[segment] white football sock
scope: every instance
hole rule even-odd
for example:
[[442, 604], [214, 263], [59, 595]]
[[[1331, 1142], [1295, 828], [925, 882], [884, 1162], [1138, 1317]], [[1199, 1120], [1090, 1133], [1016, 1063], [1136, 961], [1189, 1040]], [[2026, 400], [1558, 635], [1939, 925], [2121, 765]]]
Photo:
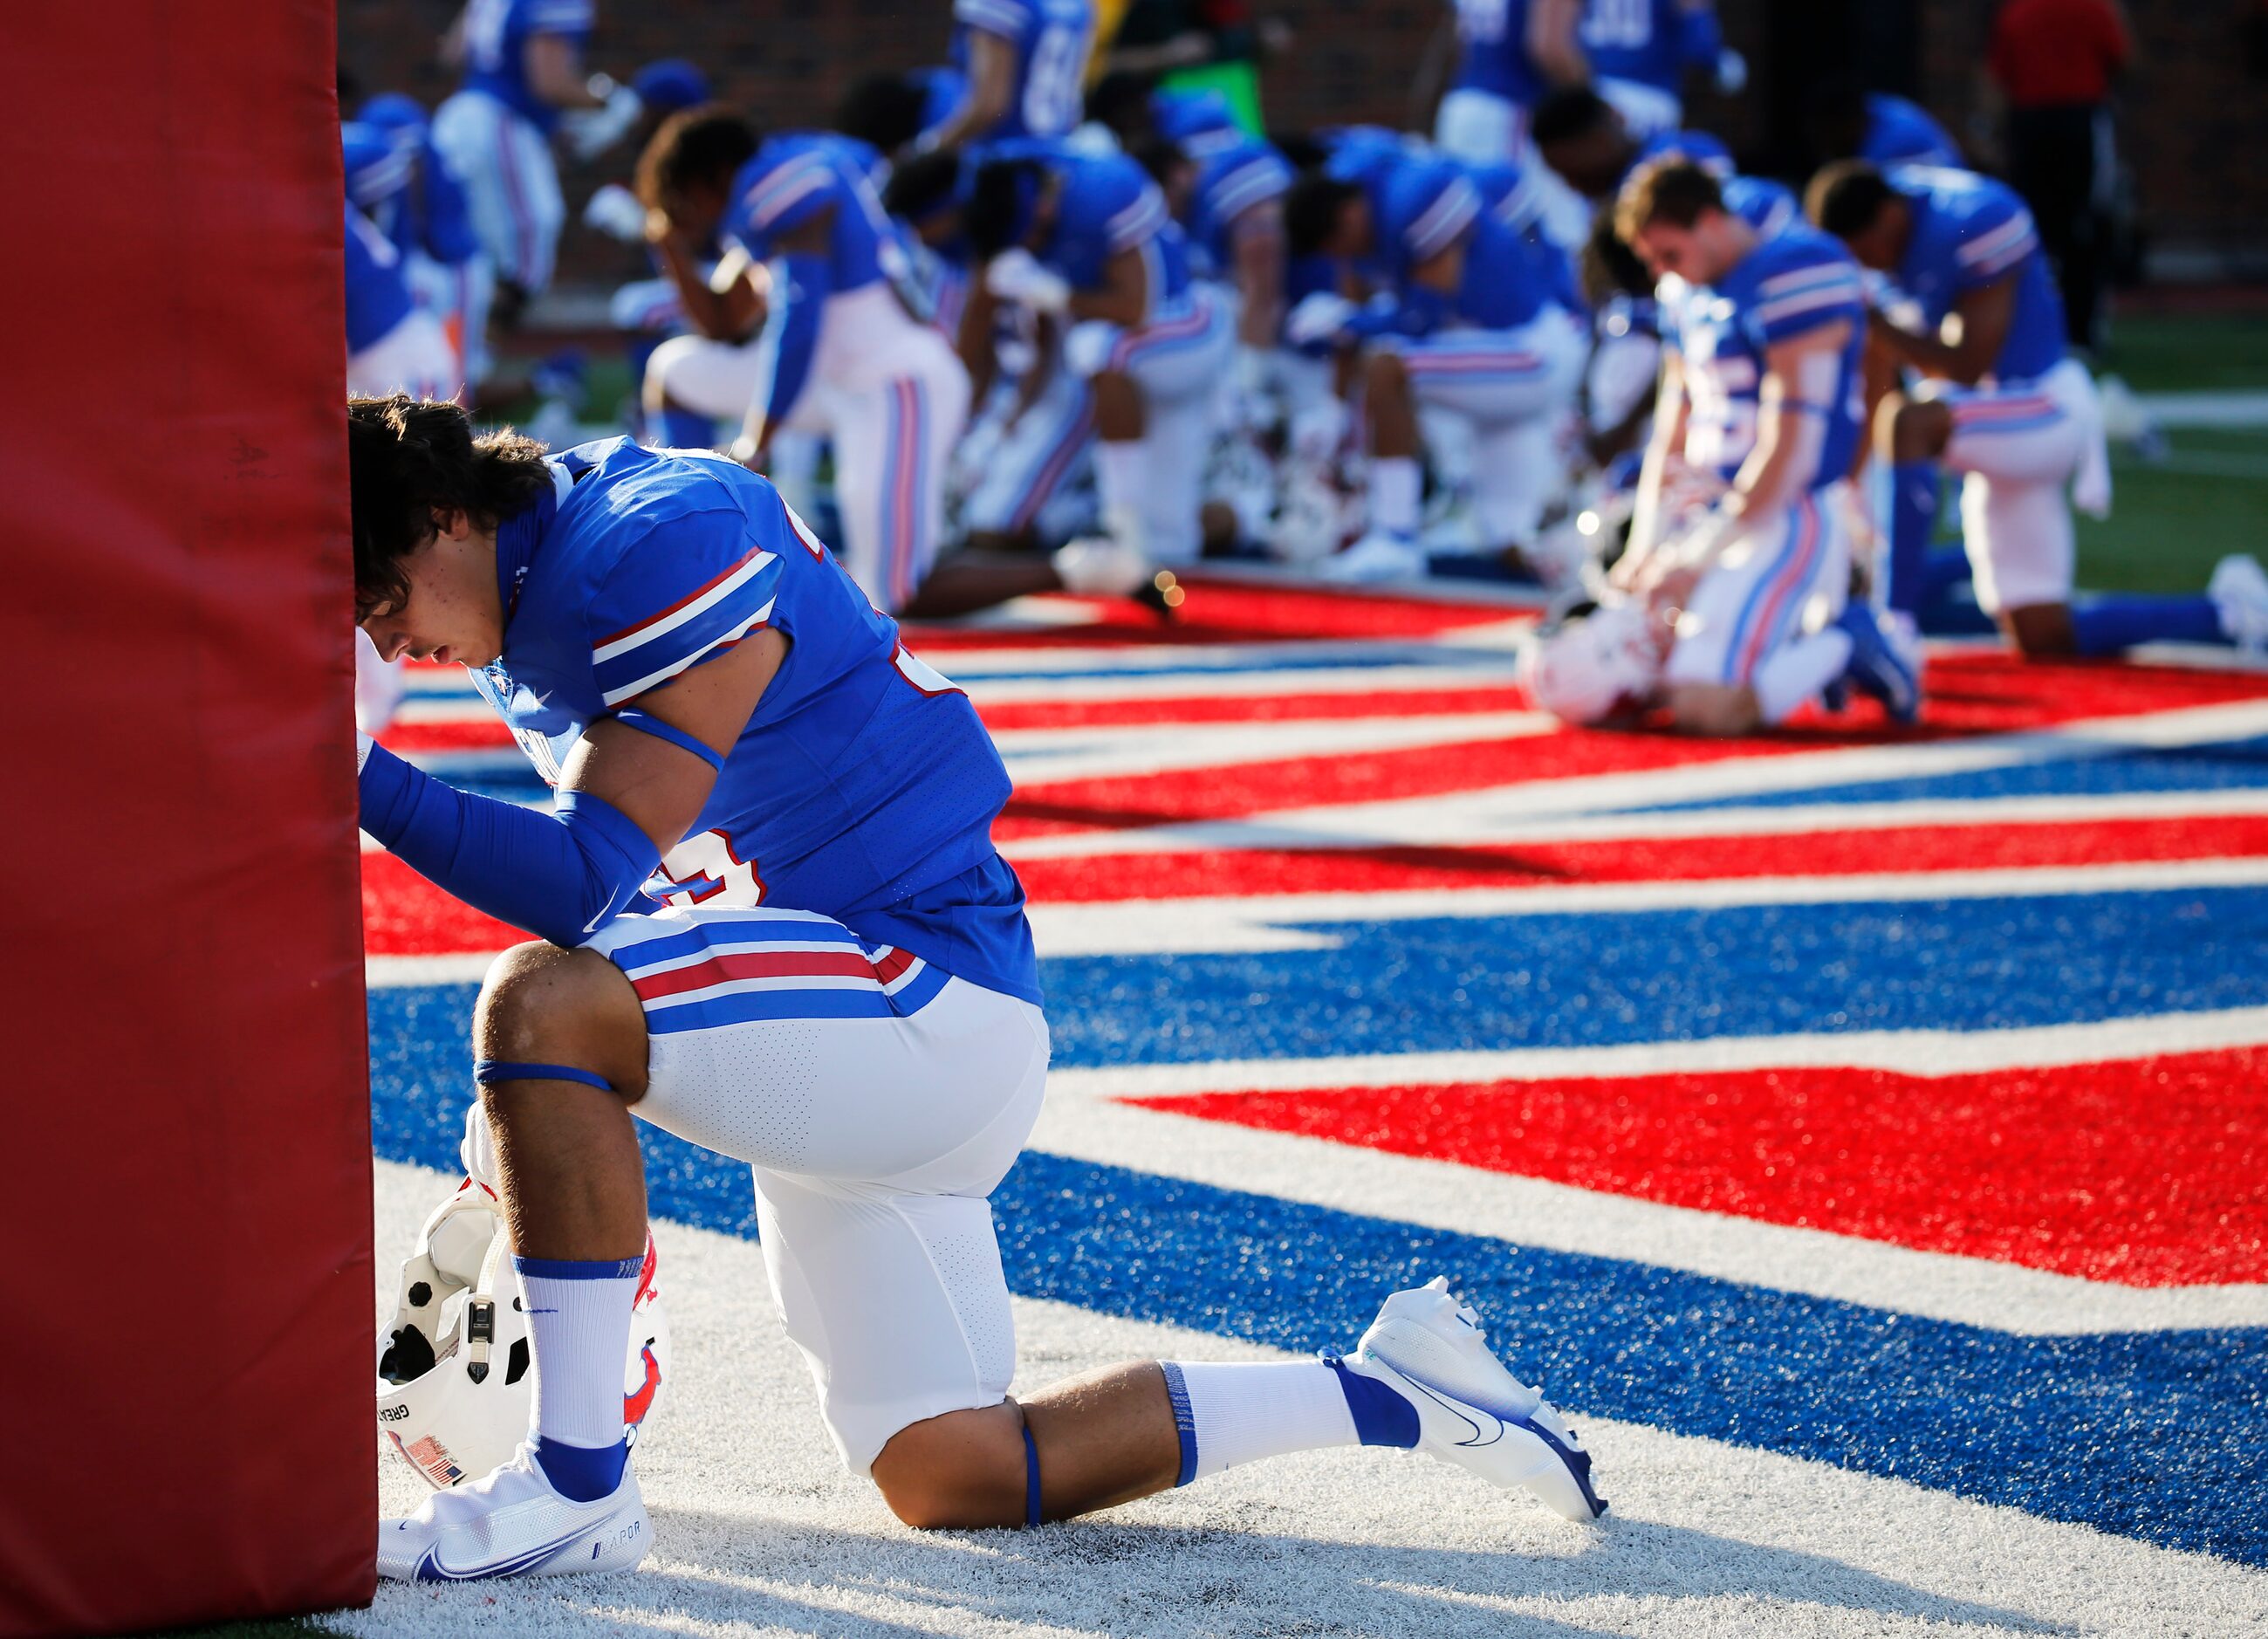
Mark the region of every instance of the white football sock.
[[[1213, 1474], [1230, 1466], [1298, 1451], [1363, 1443], [1341, 1372], [1321, 1361], [1250, 1363], [1162, 1362], [1182, 1439], [1183, 1458], [1179, 1484]], [[1362, 1379], [1365, 1392], [1377, 1387]]]
[[611, 1448], [624, 1439], [623, 1382], [632, 1308], [644, 1259], [599, 1262], [515, 1259], [537, 1374], [532, 1427], [542, 1439], [587, 1448]]
[[1142, 514], [1145, 445], [1138, 439], [1120, 442], [1099, 441], [1095, 444], [1096, 480], [1100, 509], [1107, 526], [1119, 520], [1138, 519]]
[[1370, 528], [1403, 536], [1415, 535], [1419, 523], [1423, 479], [1417, 460], [1408, 457], [1377, 457], [1371, 461], [1368, 491]]

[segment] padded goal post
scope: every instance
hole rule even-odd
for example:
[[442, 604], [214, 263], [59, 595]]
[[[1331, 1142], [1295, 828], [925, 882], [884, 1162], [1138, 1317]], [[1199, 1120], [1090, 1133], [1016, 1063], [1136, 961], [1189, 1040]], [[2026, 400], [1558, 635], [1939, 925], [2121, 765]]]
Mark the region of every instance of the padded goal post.
[[370, 1146], [351, 732], [350, 572], [343, 415], [342, 202], [330, 0], [116, 0], [13, 9], [0, 55], [10, 70], [0, 124], [0, 321], [7, 330], [0, 385], [0, 1017], [6, 1020], [6, 1119], [0, 1162], [0, 1634], [111, 1631], [367, 1601], [375, 1535]]

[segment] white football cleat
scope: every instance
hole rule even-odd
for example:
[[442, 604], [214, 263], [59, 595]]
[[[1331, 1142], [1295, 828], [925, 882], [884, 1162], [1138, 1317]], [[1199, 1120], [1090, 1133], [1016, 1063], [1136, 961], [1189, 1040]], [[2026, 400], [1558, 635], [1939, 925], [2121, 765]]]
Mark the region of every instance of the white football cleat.
[[1154, 579], [1156, 568], [1138, 543], [1116, 532], [1075, 539], [1054, 552], [1051, 561], [1067, 592], [1081, 596], [1132, 596]]
[[2220, 560], [2208, 582], [2207, 594], [2215, 606], [2225, 635], [2242, 650], [2251, 654], [2268, 651], [2268, 574], [2252, 557], [2234, 554]]
[[431, 1495], [407, 1518], [381, 1521], [378, 1541], [378, 1573], [384, 1578], [438, 1582], [606, 1572], [631, 1569], [644, 1560], [653, 1534], [633, 1472], [627, 1465], [615, 1491], [591, 1502], [577, 1502], [556, 1492], [536, 1461], [533, 1443], [522, 1444], [512, 1459], [478, 1480]]
[[1374, 529], [1335, 556], [1321, 561], [1316, 572], [1322, 580], [1338, 584], [1366, 585], [1425, 579], [1429, 570], [1428, 554], [1414, 540]]
[[1438, 1276], [1425, 1286], [1390, 1295], [1345, 1368], [1392, 1387], [1418, 1409], [1419, 1448], [1438, 1459], [1467, 1468], [1499, 1487], [1527, 1488], [1560, 1516], [1575, 1522], [1593, 1522], [1607, 1510], [1590, 1485], [1591, 1458], [1565, 1420], [1535, 1390], [1519, 1382], [1488, 1347], [1476, 1315], [1450, 1295], [1447, 1278]]

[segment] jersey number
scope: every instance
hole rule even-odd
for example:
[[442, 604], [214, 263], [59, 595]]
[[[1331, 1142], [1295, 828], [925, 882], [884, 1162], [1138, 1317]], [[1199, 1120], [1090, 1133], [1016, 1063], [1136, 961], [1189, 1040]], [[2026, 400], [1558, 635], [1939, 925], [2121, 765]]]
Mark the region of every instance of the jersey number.
[[766, 891], [753, 863], [740, 860], [725, 831], [711, 830], [688, 838], [675, 846], [661, 862], [661, 874], [679, 888], [663, 896], [666, 903], [681, 908], [708, 904], [721, 908], [744, 908], [762, 904]]
[[1090, 46], [1087, 28], [1050, 24], [1042, 29], [1033, 47], [1028, 63], [1023, 107], [1023, 123], [1035, 136], [1051, 137], [1065, 134], [1078, 123], [1083, 107], [1083, 82]]
[[1653, 33], [1653, 0], [1589, 0], [1580, 31], [1585, 44], [1594, 48], [1640, 49], [1649, 45]]

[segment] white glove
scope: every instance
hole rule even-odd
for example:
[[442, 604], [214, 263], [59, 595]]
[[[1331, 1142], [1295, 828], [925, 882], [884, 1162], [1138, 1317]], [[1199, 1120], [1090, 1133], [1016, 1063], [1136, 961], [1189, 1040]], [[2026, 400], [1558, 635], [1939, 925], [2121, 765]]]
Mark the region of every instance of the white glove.
[[616, 143], [635, 125], [644, 109], [642, 100], [632, 87], [617, 85], [605, 75], [595, 75], [588, 84], [592, 93], [605, 100], [600, 107], [571, 110], [563, 115], [560, 122], [577, 157], [588, 161]]
[[984, 277], [986, 290], [997, 298], [1045, 313], [1061, 313], [1067, 307], [1071, 292], [1068, 280], [1041, 264], [1028, 251], [1017, 247], [1005, 252], [988, 262]]
[[366, 764], [374, 742], [371, 735], [357, 730], [357, 770], [358, 778]]
[[1316, 292], [1302, 299], [1287, 317], [1285, 328], [1285, 339], [1294, 346], [1307, 347], [1325, 342], [1339, 333], [1357, 312], [1356, 303], [1331, 292]]
[[646, 238], [646, 210], [629, 189], [617, 183], [607, 183], [595, 191], [587, 203], [582, 217], [585, 225], [624, 243], [641, 244]]

